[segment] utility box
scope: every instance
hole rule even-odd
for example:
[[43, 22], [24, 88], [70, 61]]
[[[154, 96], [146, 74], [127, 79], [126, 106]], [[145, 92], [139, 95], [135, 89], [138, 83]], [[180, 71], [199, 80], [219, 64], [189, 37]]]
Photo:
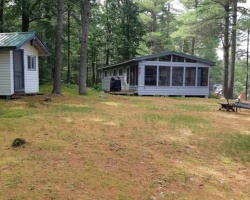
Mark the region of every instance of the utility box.
[[121, 81], [119, 77], [117, 76], [115, 77], [111, 77], [110, 84], [110, 91], [121, 91]]

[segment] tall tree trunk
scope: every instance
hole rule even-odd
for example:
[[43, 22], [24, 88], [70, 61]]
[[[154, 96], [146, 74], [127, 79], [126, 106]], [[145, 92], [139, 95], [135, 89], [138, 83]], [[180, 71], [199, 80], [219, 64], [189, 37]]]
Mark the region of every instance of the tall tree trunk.
[[247, 50], [246, 55], [247, 53], [246, 65], [247, 69], [246, 78], [246, 83], [245, 96], [245, 100], [247, 100], [248, 93], [249, 79], [249, 42], [250, 32], [250, 28], [248, 28], [247, 33]]
[[80, 60], [79, 77], [79, 95], [86, 95], [87, 93], [87, 89], [86, 85], [87, 79], [87, 56], [88, 38], [89, 23], [90, 9], [90, 0], [84, 0], [83, 16], [82, 23], [82, 31], [81, 50]]
[[169, 38], [170, 36], [170, 25], [171, 21], [172, 21], [170, 17], [171, 15], [170, 14], [171, 4], [169, 3], [167, 3], [167, 13], [166, 14], [167, 18], [167, 22], [166, 20], [167, 24], [166, 37]]
[[[153, 33], [157, 31], [157, 13], [154, 13], [156, 12], [152, 10], [151, 13], [151, 17], [153, 20], [151, 26], [151, 53], [157, 53], [156, 39]], [[156, 7], [156, 4], [153, 5]]]
[[29, 28], [30, 18], [29, 14], [30, 12], [29, 13], [30, 9], [30, 2], [28, 1], [23, 0], [21, 1], [22, 5], [21, 4], [22, 8], [22, 32], [28, 32]]
[[[191, 41], [191, 55], [195, 55], [195, 44], [196, 40], [194, 36]], [[198, 5], [198, 0], [195, 0], [195, 3], [194, 8], [197, 9]]]
[[195, 53], [195, 43], [196, 41], [194, 36], [191, 41], [191, 55], [195, 56], [194, 55]]
[[68, 5], [68, 66], [67, 79], [67, 83], [70, 84], [70, 74], [71, 76], [70, 67], [70, 5]]
[[96, 56], [97, 52], [96, 48], [93, 48], [92, 53], [92, 83], [95, 84], [96, 84], [96, 60], [97, 54]]
[[28, 13], [22, 12], [22, 32], [28, 32], [29, 28], [29, 22], [30, 24], [29, 19], [29, 15], [26, 14]]
[[54, 81], [53, 90], [52, 92], [56, 94], [61, 94], [61, 71], [62, 63], [61, 59], [62, 45], [62, 36], [63, 18], [63, 0], [57, 0], [57, 17], [56, 32], [56, 36], [55, 53], [55, 57], [54, 76]]
[[[107, 34], [108, 32], [106, 39], [106, 48], [105, 61], [105, 65], [109, 65], [110, 63], [110, 54], [111, 54], [109, 45], [111, 41], [111, 38], [108, 36], [111, 35], [112, 31], [112, 29], [111, 25], [109, 21], [109, 14], [106, 19], [106, 24]], [[109, 10], [107, 2], [106, 1], [105, 6], [106, 12], [110, 11]]]
[[4, 23], [3, 16], [4, 4], [4, 0], [1, 0], [0, 3], [0, 33], [4, 32], [3, 31], [3, 21]]
[[236, 28], [237, 22], [237, 0], [234, 0], [233, 3], [233, 16], [232, 14], [233, 19], [232, 30], [231, 39], [232, 43], [231, 48], [231, 55], [230, 72], [230, 79], [229, 83], [228, 96], [229, 98], [233, 98], [234, 84], [234, 82], [235, 78], [234, 79], [235, 73], [235, 69], [236, 51], [236, 36], [237, 32]]
[[225, 4], [227, 5], [224, 5], [225, 14], [224, 21], [224, 33], [223, 50], [223, 58], [224, 64], [223, 85], [224, 97], [227, 98], [228, 98], [228, 75], [229, 57], [229, 24], [230, 26], [229, 19], [229, 13], [230, 11], [229, 4]]

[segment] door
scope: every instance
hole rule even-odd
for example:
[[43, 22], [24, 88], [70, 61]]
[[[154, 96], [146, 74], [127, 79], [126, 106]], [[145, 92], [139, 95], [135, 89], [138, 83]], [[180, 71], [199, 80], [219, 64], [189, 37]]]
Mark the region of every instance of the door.
[[17, 92], [24, 92], [24, 68], [23, 55], [23, 51], [21, 50], [16, 50], [18, 51], [14, 51], [14, 91]]

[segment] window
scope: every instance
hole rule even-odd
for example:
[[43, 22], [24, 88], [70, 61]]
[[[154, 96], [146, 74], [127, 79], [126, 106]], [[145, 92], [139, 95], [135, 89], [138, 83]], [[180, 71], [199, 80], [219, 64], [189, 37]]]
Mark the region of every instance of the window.
[[122, 76], [123, 74], [123, 69], [121, 67], [119, 70], [119, 76]]
[[145, 66], [145, 85], [147, 85], [156, 86], [157, 74], [157, 66]]
[[36, 57], [34, 56], [29, 56], [27, 57], [28, 61], [28, 70], [36, 70]]
[[109, 71], [109, 76], [112, 76], [112, 70]]
[[196, 72], [196, 68], [194, 67], [186, 67], [185, 80], [185, 86], [195, 86]]
[[173, 55], [173, 62], [184, 62], [184, 58], [179, 56]]
[[158, 86], [170, 86], [170, 67], [160, 66], [159, 69], [159, 73]]
[[116, 70], [113, 70], [113, 76], [116, 76]]
[[197, 85], [200, 86], [208, 86], [208, 68], [204, 68], [200, 67], [198, 69], [198, 80]]
[[185, 68], [181, 67], [173, 67], [172, 76], [172, 86], [183, 86], [183, 72], [184, 70], [183, 69]]
[[104, 73], [104, 77], [107, 77], [108, 75], [107, 71], [105, 69]]
[[167, 55], [165, 56], [159, 57], [159, 61], [166, 61], [170, 62], [171, 60], [171, 55]]

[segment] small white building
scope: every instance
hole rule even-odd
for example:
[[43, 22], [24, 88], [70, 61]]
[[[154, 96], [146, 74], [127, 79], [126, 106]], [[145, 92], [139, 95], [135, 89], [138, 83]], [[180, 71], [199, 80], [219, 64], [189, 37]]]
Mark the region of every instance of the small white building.
[[210, 67], [215, 65], [215, 63], [201, 58], [173, 51], [169, 51], [156, 54], [134, 58], [134, 59], [102, 68], [102, 89], [107, 92], [110, 91], [110, 81], [113, 76], [118, 76], [121, 81], [121, 91], [131, 90], [140, 95], [151, 95], [174, 96], [191, 96], [208, 97], [209, 93], [209, 71]]
[[212, 91], [217, 94], [222, 94], [222, 90], [223, 88], [222, 84], [213, 84], [213, 86]]
[[16, 93], [33, 94], [39, 92], [39, 67], [38, 56], [49, 56], [50, 52], [44, 43], [38, 37], [35, 32], [16, 32], [14, 33], [0, 33], [0, 96], [11, 96]]

